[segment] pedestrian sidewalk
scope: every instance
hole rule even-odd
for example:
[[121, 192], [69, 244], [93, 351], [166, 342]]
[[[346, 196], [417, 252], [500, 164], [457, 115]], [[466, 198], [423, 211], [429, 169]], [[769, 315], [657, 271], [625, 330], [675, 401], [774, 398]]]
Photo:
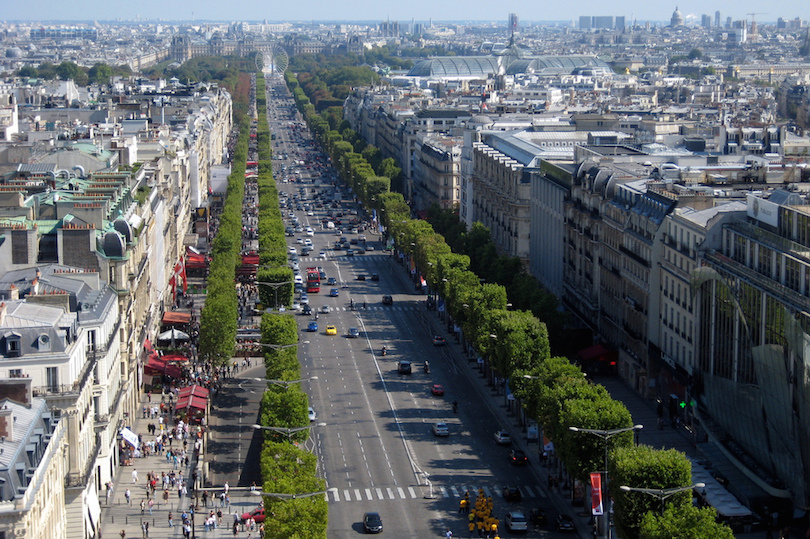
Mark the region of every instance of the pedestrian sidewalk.
[[[190, 487], [192, 470], [195, 464], [190, 458], [189, 466], [175, 465], [167, 460], [165, 454], [132, 459], [132, 466], [120, 465], [113, 483], [113, 494], [105, 500], [105, 488], [100, 494], [101, 507], [101, 537], [118, 538], [123, 530], [127, 539], [145, 537], [142, 527], [143, 522], [149, 524], [149, 537], [158, 538], [183, 537], [181, 514], [184, 510], [188, 511], [192, 501], [189, 496], [180, 497], [176, 487], [169, 490], [168, 499], [164, 501], [164, 491], [159, 485], [152, 498], [153, 504], [151, 512], [148, 507], [147, 482], [147, 472], [153, 472], [160, 479], [162, 473], [170, 474], [173, 470], [177, 477], [181, 471], [186, 484]], [[221, 508], [216, 493], [209, 493], [208, 507], [203, 507], [202, 500], [198, 496], [198, 507], [194, 521], [195, 532], [199, 538], [203, 532], [209, 538], [234, 537], [232, 527], [234, 513], [240, 515], [257, 505], [255, 500], [242, 497], [232, 500], [230, 504], [221, 507], [223, 515], [221, 528], [205, 533], [203, 522], [210, 512]], [[137, 435], [142, 435], [144, 440], [155, 439], [147, 430], [148, 423], [158, 424], [157, 418], [144, 418], [141, 408], [129, 427]], [[248, 533], [240, 528], [237, 537], [247, 537]], [[192, 454], [193, 442], [190, 438], [187, 453]], [[131, 493], [129, 504], [124, 494], [128, 488]], [[140, 408], [151, 404], [143, 397]], [[173, 517], [173, 526], [168, 525], [169, 512]], [[182, 448], [182, 444], [174, 441], [173, 448]], [[159, 402], [159, 397], [153, 398], [152, 403]], [[142, 500], [145, 505], [144, 511], [140, 506]], [[258, 533], [254, 531], [253, 536], [258, 538]], [[133, 473], [137, 471], [137, 481]]]

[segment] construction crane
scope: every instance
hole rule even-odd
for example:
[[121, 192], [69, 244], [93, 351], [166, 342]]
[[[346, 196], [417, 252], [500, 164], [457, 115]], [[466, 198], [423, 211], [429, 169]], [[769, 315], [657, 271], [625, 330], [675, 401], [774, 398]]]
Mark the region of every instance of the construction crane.
[[746, 15], [750, 15], [752, 19], [751, 24], [751, 32], [755, 34], [756, 28], [756, 24], [755, 17], [756, 15], [760, 15], [767, 14], [767, 12], [749, 12], [751, 13], [746, 13]]

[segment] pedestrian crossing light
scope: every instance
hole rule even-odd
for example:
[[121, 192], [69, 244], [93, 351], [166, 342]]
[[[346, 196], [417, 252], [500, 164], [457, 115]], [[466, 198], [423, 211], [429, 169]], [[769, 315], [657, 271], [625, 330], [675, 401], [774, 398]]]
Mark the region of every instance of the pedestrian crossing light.
[[686, 401], [680, 401], [679, 405], [681, 407], [679, 408], [685, 409], [688, 405]]

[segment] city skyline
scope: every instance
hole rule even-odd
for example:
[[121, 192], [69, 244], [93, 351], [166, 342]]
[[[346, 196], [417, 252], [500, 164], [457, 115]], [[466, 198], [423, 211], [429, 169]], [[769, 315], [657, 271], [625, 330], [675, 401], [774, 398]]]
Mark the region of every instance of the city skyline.
[[482, 0], [452, 1], [439, 3], [417, 0], [404, 4], [391, 5], [368, 0], [336, 1], [314, 0], [304, 9], [293, 3], [272, 5], [254, 0], [241, 0], [236, 6], [208, 0], [197, 2], [186, 0], [169, 3], [147, 0], [131, 4], [108, 3], [97, 0], [79, 0], [69, 3], [46, 0], [8, 5], [4, 11], [4, 21], [106, 21], [110, 20], [213, 21], [319, 21], [430, 20], [437, 22], [476, 22], [505, 21], [510, 12], [517, 14], [522, 22], [543, 21], [572, 22], [584, 15], [604, 15], [625, 16], [628, 22], [637, 21], [667, 22], [676, 8], [681, 12], [687, 24], [699, 24], [701, 15], [714, 13], [719, 10], [723, 19], [731, 16], [733, 20], [750, 19], [753, 12], [760, 22], [776, 21], [778, 17], [810, 19], [810, 5], [798, 0], [779, 0], [766, 6], [754, 0], [741, 0], [732, 6], [723, 2], [705, 3], [697, 0], [677, 1], [667, 4], [654, 4], [632, 0], [620, 0], [609, 5], [593, 0], [581, 0], [574, 9], [561, 4], [540, 7], [535, 3], [524, 1], [513, 1], [498, 7], [498, 11], [493, 11], [491, 4]]

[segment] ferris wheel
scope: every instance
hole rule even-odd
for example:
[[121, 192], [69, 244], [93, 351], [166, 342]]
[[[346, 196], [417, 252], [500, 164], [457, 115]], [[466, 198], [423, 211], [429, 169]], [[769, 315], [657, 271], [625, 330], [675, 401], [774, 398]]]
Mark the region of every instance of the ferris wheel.
[[269, 52], [265, 52], [261, 54], [257, 54], [256, 59], [257, 68], [261, 69], [263, 73], [270, 74], [283, 74], [286, 70], [289, 64], [289, 58], [287, 52], [276, 42]]

